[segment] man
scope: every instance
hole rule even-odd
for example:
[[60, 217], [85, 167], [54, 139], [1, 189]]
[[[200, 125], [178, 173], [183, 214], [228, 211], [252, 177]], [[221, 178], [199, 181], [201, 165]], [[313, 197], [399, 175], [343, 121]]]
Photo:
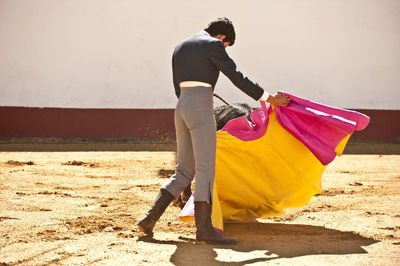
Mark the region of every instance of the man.
[[233, 61], [226, 52], [225, 47], [234, 45], [235, 39], [235, 32], [231, 21], [226, 18], [220, 18], [208, 24], [208, 28], [185, 40], [174, 49], [172, 66], [175, 92], [179, 99], [175, 111], [175, 125], [177, 141], [177, 164], [176, 171], [162, 187], [149, 212], [138, 224], [139, 229], [152, 237], [155, 224], [168, 206], [190, 183], [196, 174], [194, 195], [195, 207], [196, 239], [207, 243], [228, 244], [235, 244], [236, 240], [223, 237], [214, 230], [211, 223], [212, 197], [215, 169], [216, 139], [216, 128], [213, 110], [213, 90], [221, 71], [231, 80], [233, 84], [255, 100], [262, 100], [278, 106], [285, 106], [291, 101], [288, 97], [280, 94], [273, 96], [264, 91], [258, 84], [254, 83], [240, 72]]

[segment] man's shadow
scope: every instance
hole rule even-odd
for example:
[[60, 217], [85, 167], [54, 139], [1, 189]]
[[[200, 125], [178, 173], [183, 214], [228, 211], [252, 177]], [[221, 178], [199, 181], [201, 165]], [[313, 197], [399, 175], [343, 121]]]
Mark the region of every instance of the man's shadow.
[[[177, 265], [243, 265], [251, 263], [267, 261], [282, 258], [291, 258], [310, 255], [327, 254], [337, 255], [354, 254], [363, 254], [367, 253], [362, 247], [380, 242], [371, 238], [367, 238], [351, 232], [344, 232], [319, 226], [291, 224], [269, 223], [238, 223], [234, 224], [225, 224], [225, 228], [224, 235], [239, 240], [239, 244], [230, 246], [201, 244], [194, 241], [194, 238], [179, 238], [183, 241], [166, 241], [143, 237], [138, 240], [160, 244], [176, 245], [177, 248], [170, 258], [170, 262]], [[225, 254], [225, 257], [230, 257], [228, 262], [218, 258], [218, 253]]]

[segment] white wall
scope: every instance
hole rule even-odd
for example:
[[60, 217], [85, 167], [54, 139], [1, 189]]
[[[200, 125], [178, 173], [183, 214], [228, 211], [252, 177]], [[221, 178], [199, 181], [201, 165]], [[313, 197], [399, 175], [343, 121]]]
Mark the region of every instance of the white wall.
[[[173, 108], [176, 102], [171, 75], [171, 56], [175, 45], [183, 39], [205, 28], [210, 19], [225, 15], [234, 21], [237, 34], [236, 44], [227, 50], [242, 71], [273, 94], [279, 89], [323, 103], [346, 108], [385, 109], [400, 109], [400, 0], [225, 0], [169, 0], [144, 1], [118, 0], [0, 0], [0, 106], [68, 107], [89, 108]], [[230, 102], [247, 102], [257, 107], [255, 102], [237, 89], [221, 76], [215, 91]]]

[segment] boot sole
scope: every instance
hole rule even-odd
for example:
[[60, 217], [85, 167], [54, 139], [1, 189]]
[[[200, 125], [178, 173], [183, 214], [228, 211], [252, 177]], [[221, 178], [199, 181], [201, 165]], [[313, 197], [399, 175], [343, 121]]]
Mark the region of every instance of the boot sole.
[[151, 237], [153, 237], [154, 233], [153, 235], [153, 232], [150, 232], [150, 233], [145, 230], [139, 222], [137, 225], [140, 231], [141, 231], [147, 235]]

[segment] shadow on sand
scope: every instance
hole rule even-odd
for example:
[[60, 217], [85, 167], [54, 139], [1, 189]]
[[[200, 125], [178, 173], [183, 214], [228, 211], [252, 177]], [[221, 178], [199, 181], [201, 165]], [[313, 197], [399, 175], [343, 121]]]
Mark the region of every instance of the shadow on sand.
[[[344, 232], [319, 226], [275, 223], [238, 223], [236, 224], [226, 224], [224, 234], [226, 236], [233, 237], [240, 241], [237, 245], [232, 246], [212, 245], [197, 243], [194, 239], [181, 237], [182, 241], [166, 240], [161, 240], [145, 237], [139, 237], [138, 241], [152, 242], [158, 244], [176, 245], [177, 248], [170, 258], [170, 262], [176, 265], [243, 265], [251, 263], [270, 261], [275, 259], [286, 258], [291, 258], [310, 255], [317, 255], [321, 254], [328, 255], [363, 254], [368, 253], [361, 247], [380, 242], [371, 238], [367, 238], [351, 232]], [[224, 261], [217, 257], [219, 253], [227, 255], [222, 257], [229, 257], [229, 261]]]

